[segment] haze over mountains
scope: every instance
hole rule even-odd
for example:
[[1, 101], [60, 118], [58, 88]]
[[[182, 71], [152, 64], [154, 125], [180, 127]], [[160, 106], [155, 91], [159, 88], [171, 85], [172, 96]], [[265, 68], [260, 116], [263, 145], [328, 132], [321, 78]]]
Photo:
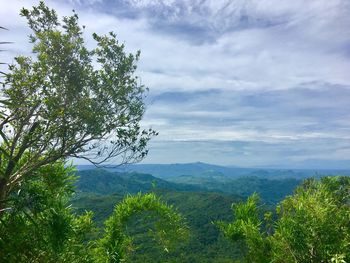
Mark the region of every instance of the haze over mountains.
[[245, 198], [256, 192], [260, 195], [264, 202], [276, 204], [286, 196], [292, 194], [293, 190], [305, 179], [311, 177], [320, 177], [328, 175], [350, 175], [350, 170], [300, 169], [262, 169], [250, 168], [228, 167], [198, 162], [197, 163], [177, 164], [138, 164], [115, 167], [108, 166], [103, 169], [97, 169], [93, 165], [78, 166], [78, 174], [80, 178], [77, 184], [79, 191], [84, 192], [92, 192], [96, 194], [134, 194], [138, 192], [147, 192], [160, 189], [164, 190], [182, 192], [214, 192], [231, 195], [239, 196]]
[[[350, 169], [325, 169], [324, 166], [320, 168], [311, 167], [310, 169], [298, 169], [276, 168], [269, 167], [263, 168], [251, 168], [233, 167], [216, 165], [199, 162], [194, 163], [159, 164], [134, 164], [115, 167], [110, 166], [103, 167], [110, 171], [126, 173], [131, 172], [150, 174], [156, 177], [164, 179], [168, 179], [172, 177], [185, 176], [183, 175], [192, 176], [198, 176], [203, 178], [213, 176], [231, 178], [238, 178], [244, 176], [256, 176], [262, 178], [273, 179], [294, 178], [303, 179], [311, 176], [332, 175], [336, 175], [340, 174], [345, 175], [350, 175]], [[92, 165], [78, 165], [76, 169], [80, 170], [95, 169], [96, 167]]]

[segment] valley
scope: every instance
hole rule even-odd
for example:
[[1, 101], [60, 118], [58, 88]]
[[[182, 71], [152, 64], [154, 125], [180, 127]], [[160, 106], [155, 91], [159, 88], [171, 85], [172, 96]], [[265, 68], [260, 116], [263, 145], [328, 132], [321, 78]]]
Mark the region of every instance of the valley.
[[[127, 167], [99, 169], [89, 166], [78, 166], [78, 174], [79, 178], [76, 184], [77, 192], [73, 200], [73, 206], [78, 214], [88, 210], [94, 211], [94, 217], [98, 227], [103, 227], [103, 222], [112, 212], [115, 204], [121, 201], [125, 195], [152, 192], [161, 197], [163, 201], [173, 206], [184, 216], [190, 230], [190, 234], [187, 242], [175, 245], [167, 252], [160, 248], [149, 233], [153, 228], [154, 222], [151, 215], [147, 214], [139, 216], [132, 220], [127, 230], [133, 238], [135, 252], [131, 262], [232, 262], [232, 258], [240, 258], [239, 249], [220, 234], [215, 222], [222, 221], [227, 222], [233, 219], [231, 208], [232, 204], [242, 201], [255, 192], [259, 194], [265, 211], [272, 210], [276, 204], [288, 195], [292, 194], [294, 189], [306, 178], [311, 176], [322, 177], [321, 173], [307, 170], [269, 170], [221, 167], [202, 163], [193, 164], [163, 165], [131, 165]], [[323, 175], [336, 174], [342, 171], [322, 171]], [[99, 236], [99, 230], [94, 234]]]

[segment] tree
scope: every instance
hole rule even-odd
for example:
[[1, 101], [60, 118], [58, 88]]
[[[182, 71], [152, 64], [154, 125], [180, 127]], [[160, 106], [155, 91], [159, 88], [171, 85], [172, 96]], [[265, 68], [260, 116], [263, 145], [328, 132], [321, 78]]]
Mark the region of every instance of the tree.
[[272, 224], [273, 215], [269, 213], [265, 214], [265, 221], [259, 220], [258, 200], [256, 196], [250, 197], [246, 203], [241, 203], [233, 207], [235, 218], [233, 222], [228, 224], [220, 223], [220, 227], [225, 235], [235, 242], [243, 242], [243, 249], [246, 262], [274, 262], [278, 263], [311, 262], [317, 263], [328, 262], [350, 262], [350, 227], [349, 223], [350, 217], [350, 177], [325, 177], [320, 180], [308, 179], [296, 190], [294, 195], [288, 197], [277, 206], [276, 213], [277, 220]]
[[37, 169], [35, 173], [27, 177], [22, 181], [21, 186], [16, 186], [15, 191], [11, 192], [8, 205], [11, 207], [0, 219], [0, 254], [1, 262], [88, 262], [91, 257], [88, 236], [94, 229], [92, 218], [92, 213], [88, 212], [80, 216], [74, 215], [72, 208], [68, 205], [74, 191], [73, 183], [76, 179], [72, 167], [65, 167], [63, 162], [57, 162]]
[[125, 226], [130, 219], [137, 214], [144, 212], [153, 212], [157, 216], [158, 222], [156, 226], [156, 237], [164, 246], [164, 250], [168, 250], [167, 248], [170, 242], [184, 240], [187, 236], [187, 229], [183, 222], [182, 217], [176, 212], [172, 206], [169, 206], [162, 202], [157, 196], [152, 193], [147, 194], [138, 194], [134, 196], [128, 196], [120, 203], [116, 205], [113, 215], [105, 221], [105, 232], [103, 237], [98, 242], [93, 254], [96, 262], [108, 262], [115, 263], [124, 262], [131, 249], [132, 240], [125, 232]]
[[151, 129], [143, 131], [139, 124], [145, 110], [144, 99], [146, 90], [135, 75], [136, 66], [140, 53], [128, 54], [124, 51], [124, 45], [119, 43], [114, 33], [102, 36], [92, 34], [98, 46], [90, 51], [85, 45], [82, 29], [78, 24], [78, 15], [66, 16], [60, 21], [55, 11], [48, 8], [43, 1], [31, 10], [21, 9], [21, 15], [27, 18], [29, 26], [33, 32], [30, 36], [35, 58], [21, 56], [15, 58], [16, 63], [10, 66], [1, 92], [0, 109], [0, 214], [4, 209], [4, 203], [12, 189], [39, 168], [59, 160], [65, 160], [70, 157], [83, 158], [97, 165], [108, 162], [117, 164], [139, 161], [147, 154], [147, 141], [157, 133]]
[[117, 263], [125, 261], [131, 252], [132, 239], [128, 236], [126, 231], [129, 219], [138, 214], [144, 212], [153, 212], [155, 217], [158, 221], [155, 236], [167, 249], [169, 243], [183, 239], [186, 235], [187, 229], [182, 218], [173, 207], [167, 205], [153, 194], [140, 194], [133, 196], [128, 196], [115, 206], [114, 212], [106, 221], [103, 236], [96, 235], [97, 230], [92, 219], [92, 212], [87, 212], [79, 216], [75, 215], [73, 210], [69, 203], [74, 191], [74, 184], [76, 177], [72, 167], [66, 167], [62, 161], [56, 163], [41, 167], [31, 176], [26, 177], [21, 186], [17, 186], [10, 196], [11, 209], [0, 219], [0, 254], [1, 262], [46, 262], [44, 263], [55, 262], [61, 263], [66, 262], [86, 263], [91, 262], [112, 262]]

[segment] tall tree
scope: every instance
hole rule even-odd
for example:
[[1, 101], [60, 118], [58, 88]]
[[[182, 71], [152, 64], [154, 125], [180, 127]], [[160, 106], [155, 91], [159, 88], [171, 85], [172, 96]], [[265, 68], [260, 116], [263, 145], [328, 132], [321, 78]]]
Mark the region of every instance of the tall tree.
[[78, 15], [67, 16], [60, 20], [54, 10], [48, 8], [43, 1], [31, 10], [21, 9], [21, 15], [25, 17], [31, 30], [30, 41], [33, 45], [34, 58], [21, 56], [15, 58], [16, 63], [10, 66], [0, 96], [0, 136], [1, 140], [0, 151], [0, 214], [4, 207], [4, 203], [10, 191], [27, 176], [40, 167], [61, 160], [65, 160], [70, 157], [83, 158], [97, 165], [104, 163], [118, 164], [138, 161], [147, 155], [147, 142], [156, 132], [151, 129], [143, 131], [139, 125], [145, 110], [144, 100], [146, 88], [140, 84], [135, 72], [140, 53], [128, 54], [124, 51], [124, 45], [119, 43], [114, 32], [101, 36], [93, 33], [93, 38], [96, 42], [96, 48], [90, 50], [85, 46], [82, 29], [78, 24]]

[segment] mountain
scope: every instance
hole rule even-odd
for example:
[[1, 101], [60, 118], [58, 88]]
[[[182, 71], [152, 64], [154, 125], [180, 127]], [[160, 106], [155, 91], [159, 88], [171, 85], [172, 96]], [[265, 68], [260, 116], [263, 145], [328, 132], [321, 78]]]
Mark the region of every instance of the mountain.
[[129, 165], [119, 168], [114, 169], [117, 171], [131, 171], [152, 174], [153, 176], [165, 179], [170, 177], [174, 177], [182, 175], [194, 175], [201, 176], [204, 174], [210, 174], [214, 173], [217, 174], [221, 174], [225, 176], [235, 177], [242, 176], [247, 174], [252, 170], [248, 168], [241, 168], [235, 167], [235, 168], [216, 165], [199, 162], [194, 163], [168, 164], [143, 164]]
[[[116, 167], [108, 166], [104, 167], [104, 169], [109, 171], [123, 173], [129, 173], [134, 172], [139, 173], [150, 174], [158, 178], [167, 179], [171, 177], [175, 177], [183, 175], [199, 176], [202, 177], [205, 175], [211, 176], [212, 175], [221, 175], [227, 177], [237, 177], [246, 176], [253, 172], [259, 169], [251, 168], [228, 167], [204, 163], [200, 162], [194, 163], [186, 163], [164, 164], [137, 164], [125, 165]], [[77, 167], [79, 171], [93, 170], [97, 167], [90, 165], [78, 165]]]
[[82, 170], [78, 172], [79, 179], [76, 184], [78, 192], [87, 193], [91, 193], [103, 195], [117, 194], [121, 195], [130, 194], [134, 194], [140, 192], [147, 192], [157, 190], [203, 192], [213, 192], [231, 194], [246, 197], [256, 192], [260, 195], [263, 201], [270, 204], [275, 204], [281, 200], [287, 195], [291, 194], [297, 185], [301, 183], [301, 179], [291, 177], [275, 179], [273, 175], [267, 172], [261, 177], [257, 176], [261, 171], [251, 172], [252, 176], [245, 176], [236, 178], [232, 178], [215, 171], [206, 171], [201, 174], [172, 176], [164, 177], [166, 180], [147, 174], [132, 172], [113, 172], [101, 169]]
[[[191, 233], [189, 240], [174, 247], [166, 254], [147, 233], [154, 226], [154, 221], [149, 214], [137, 216], [131, 220], [127, 228], [128, 233], [133, 237], [134, 244], [137, 249], [131, 260], [136, 263], [153, 262], [160, 262], [217, 263], [231, 262], [240, 257], [237, 247], [233, 246], [220, 234], [214, 222], [219, 221], [231, 221], [233, 216], [231, 209], [232, 204], [242, 200], [254, 192], [258, 192], [262, 198], [266, 208], [273, 206], [285, 196], [291, 194], [300, 180], [291, 178], [279, 179], [268, 179], [256, 176], [245, 176], [237, 178], [227, 176], [216, 166], [199, 163], [183, 165], [146, 165], [146, 168], [156, 169], [160, 172], [167, 167], [173, 167], [172, 176], [164, 176], [167, 180], [155, 177], [149, 174], [132, 172], [117, 172], [113, 169], [106, 170], [102, 169], [80, 169], [78, 173], [79, 179], [76, 184], [78, 193], [72, 201], [75, 211], [80, 214], [87, 210], [92, 210], [98, 226], [102, 226], [105, 219], [110, 216], [115, 205], [127, 194], [133, 194], [139, 192], [154, 192], [169, 204], [173, 205], [185, 218]], [[186, 169], [194, 175], [174, 175]], [[272, 173], [266, 172], [262, 177], [269, 177]], [[262, 174], [258, 169], [250, 174]], [[207, 170], [212, 167], [218, 170]], [[97, 231], [94, 235], [100, 235]], [[131, 166], [141, 168], [141, 166]]]
[[194, 191], [205, 190], [198, 186], [189, 185], [178, 183], [169, 182], [153, 176], [152, 175], [132, 172], [128, 173], [113, 172], [102, 169], [87, 169], [78, 171], [79, 179], [76, 184], [77, 190], [80, 192], [92, 192], [96, 194], [116, 194], [114, 193], [123, 194], [134, 194], [138, 192], [148, 192], [155, 188], [160, 189], [164, 189], [180, 191]]
[[[194, 163], [168, 164], [140, 164], [126, 165], [118, 167], [108, 166], [104, 168], [111, 172], [128, 173], [137, 172], [135, 173], [149, 174], [155, 177], [165, 180], [172, 180], [172, 178], [182, 176], [188, 176], [204, 178], [210, 178], [214, 177], [223, 179], [226, 178], [236, 179], [242, 177], [255, 177], [269, 179], [283, 179], [287, 178], [304, 179], [312, 176], [333, 175], [350, 175], [350, 170], [322, 169], [299, 169], [269, 168], [252, 168], [230, 167], [210, 164], [199, 162]], [[78, 165], [77, 167], [79, 171], [95, 169], [95, 167], [91, 165]]]
[[234, 179], [224, 177], [210, 176], [202, 177], [182, 175], [182, 176], [169, 178], [169, 181], [176, 183], [186, 184], [200, 187], [208, 191], [219, 192], [238, 195], [243, 197], [247, 197], [251, 195], [255, 192], [259, 194], [263, 202], [270, 204], [275, 204], [282, 200], [285, 196], [293, 194], [294, 189], [303, 181], [296, 178], [270, 179], [262, 178], [255, 176], [247, 176]]
[[[87, 209], [94, 212], [94, 219], [98, 227], [102, 226], [105, 219], [110, 216], [116, 203], [120, 201], [125, 194], [132, 194], [140, 191], [145, 192], [154, 191], [162, 200], [175, 207], [184, 217], [190, 229], [190, 236], [187, 242], [181, 243], [174, 247], [167, 253], [147, 234], [154, 224], [153, 219], [147, 214], [135, 217], [129, 224], [127, 229], [133, 240], [137, 249], [130, 261], [137, 263], [152, 262], [186, 262], [190, 263], [230, 262], [232, 258], [238, 258], [238, 251], [229, 241], [222, 237], [218, 229], [213, 223], [220, 220], [227, 221], [232, 221], [231, 205], [243, 199], [239, 196], [230, 194], [211, 192], [200, 186], [169, 182], [152, 176], [148, 174], [126, 173], [113, 172], [100, 169], [87, 169], [78, 171], [79, 178], [76, 184], [77, 193], [72, 201], [73, 207], [78, 214], [84, 213]], [[93, 235], [100, 235], [98, 231]]]

